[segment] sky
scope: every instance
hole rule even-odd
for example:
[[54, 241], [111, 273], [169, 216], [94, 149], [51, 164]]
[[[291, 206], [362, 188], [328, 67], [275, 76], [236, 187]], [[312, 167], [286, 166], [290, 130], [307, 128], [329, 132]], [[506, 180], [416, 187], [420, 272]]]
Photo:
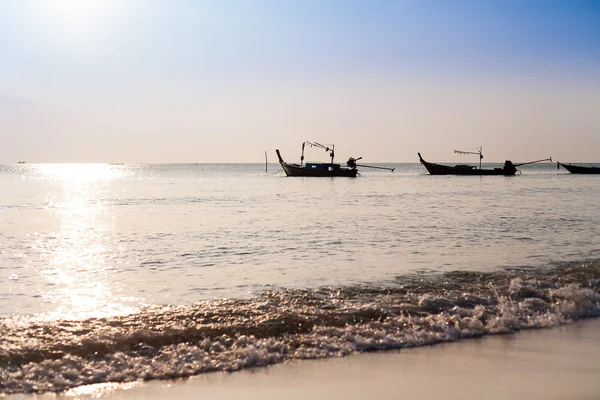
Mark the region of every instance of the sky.
[[[338, 161], [361, 156], [364, 162], [418, 162], [417, 151], [432, 162], [470, 162], [452, 150], [483, 147], [484, 162], [526, 161], [549, 157], [566, 162], [600, 162], [600, 0], [314, 0], [292, 1], [268, 0], [1, 0], [0, 5], [0, 163], [31, 162], [125, 162], [129, 163], [210, 162], [264, 162], [265, 150], [275, 162], [275, 148], [279, 148], [287, 161], [299, 162], [301, 143], [307, 140], [335, 144]], [[326, 159], [327, 154], [311, 150], [306, 159]]]

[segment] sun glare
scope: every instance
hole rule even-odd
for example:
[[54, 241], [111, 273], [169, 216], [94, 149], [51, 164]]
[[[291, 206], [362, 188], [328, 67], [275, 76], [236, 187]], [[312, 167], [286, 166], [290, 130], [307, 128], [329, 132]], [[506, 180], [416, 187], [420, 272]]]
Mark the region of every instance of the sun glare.
[[106, 12], [110, 5], [110, 1], [88, 0], [52, 0], [51, 2], [52, 6], [56, 8], [57, 12], [61, 14], [69, 21], [73, 23], [80, 23], [93, 18], [97, 15]]
[[109, 0], [49, 0], [41, 3], [44, 12], [50, 14], [49, 16], [56, 17], [58, 22], [72, 26], [87, 25], [95, 21], [104, 19], [113, 12], [115, 7], [119, 3]]
[[50, 179], [63, 181], [78, 182], [88, 182], [102, 180], [108, 180], [122, 177], [124, 173], [122, 169], [108, 164], [40, 164], [38, 167], [40, 173]]
[[115, 30], [117, 25], [125, 20], [130, 13], [133, 5], [137, 0], [46, 0], [36, 2], [35, 12], [38, 17], [38, 21], [47, 27], [49, 34], [54, 35], [63, 43], [71, 41], [79, 41], [109, 35]]

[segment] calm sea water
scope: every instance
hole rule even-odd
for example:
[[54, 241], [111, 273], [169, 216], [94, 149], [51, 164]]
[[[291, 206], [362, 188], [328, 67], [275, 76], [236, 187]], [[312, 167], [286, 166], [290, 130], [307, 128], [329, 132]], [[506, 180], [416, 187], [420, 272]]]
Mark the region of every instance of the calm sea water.
[[360, 351], [399, 348], [535, 327], [552, 326], [600, 313], [600, 176], [571, 175], [551, 164], [523, 165], [520, 177], [481, 177], [429, 176], [420, 164], [397, 164], [395, 172], [363, 169], [359, 178], [287, 178], [277, 165], [243, 164], [187, 164], [153, 165], [55, 164], [0, 166], [0, 380], [0, 393], [59, 391], [83, 384], [178, 377], [216, 370], [232, 370], [275, 363], [290, 359], [338, 356]]

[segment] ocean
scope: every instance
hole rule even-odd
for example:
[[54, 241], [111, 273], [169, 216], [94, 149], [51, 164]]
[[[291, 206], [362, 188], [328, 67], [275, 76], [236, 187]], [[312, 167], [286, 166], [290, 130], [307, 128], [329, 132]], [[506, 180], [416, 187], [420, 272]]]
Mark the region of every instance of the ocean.
[[600, 176], [571, 175], [552, 163], [521, 166], [521, 176], [429, 176], [420, 164], [380, 164], [396, 168], [395, 172], [362, 169], [358, 178], [286, 178], [278, 165], [250, 164], [156, 164], [152, 165], [106, 164], [0, 165], [0, 394], [58, 392], [89, 384], [180, 378], [215, 371], [231, 371], [280, 363], [290, 360], [338, 357], [362, 352], [399, 349], [536, 328], [553, 327], [600, 314]]

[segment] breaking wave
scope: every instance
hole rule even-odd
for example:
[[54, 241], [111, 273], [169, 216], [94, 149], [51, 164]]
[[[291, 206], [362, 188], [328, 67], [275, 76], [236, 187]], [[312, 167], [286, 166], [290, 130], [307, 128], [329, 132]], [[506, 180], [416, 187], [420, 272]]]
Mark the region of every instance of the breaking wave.
[[569, 265], [546, 269], [516, 269], [493, 272], [452, 272], [436, 275], [413, 275], [398, 277], [393, 284], [385, 286], [328, 287], [315, 290], [276, 290], [259, 292], [249, 299], [226, 299], [201, 302], [189, 306], [149, 307], [136, 314], [76, 321], [66, 320], [46, 321], [15, 317], [0, 318], [0, 394], [58, 392], [77, 386], [107, 382], [180, 378], [211, 371], [231, 371], [274, 364], [293, 359], [307, 359], [343, 356], [358, 352], [406, 348], [528, 329], [551, 327], [600, 314], [600, 262], [583, 265]]

